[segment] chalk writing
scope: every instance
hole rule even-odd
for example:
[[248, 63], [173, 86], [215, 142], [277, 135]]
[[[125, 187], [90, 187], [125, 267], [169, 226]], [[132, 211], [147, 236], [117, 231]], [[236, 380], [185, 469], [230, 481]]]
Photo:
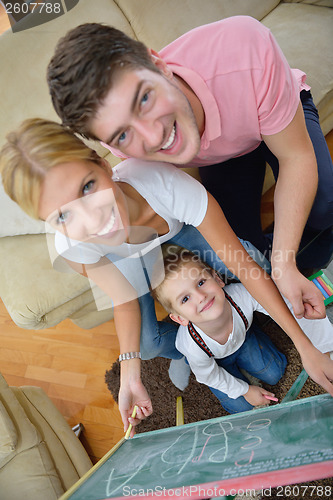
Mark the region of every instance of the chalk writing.
[[[194, 456], [197, 445], [199, 433], [197, 427], [186, 431], [178, 437], [174, 443], [173, 443], [162, 453], [161, 458], [162, 462], [169, 464], [174, 462], [175, 450], [176, 452], [176, 461], [184, 462], [179, 465], [178, 464], [163, 471], [161, 475], [163, 478], [167, 477], [171, 477], [175, 474], [180, 474], [183, 470], [187, 464], [187, 463], [191, 461]], [[189, 453], [184, 460], [183, 450], [185, 450], [185, 454], [187, 449], [186, 442], [187, 438], [191, 440], [193, 435], [193, 440], [190, 449]], [[177, 447], [180, 443], [181, 447]], [[177, 449], [178, 448], [178, 452], [177, 454]]]
[[[124, 474], [123, 477], [125, 478], [124, 482], [120, 483], [116, 488], [112, 488], [112, 482], [115, 471], [114, 467], [111, 471], [109, 476], [107, 480], [106, 491], [106, 497], [109, 497], [113, 495], [118, 491], [124, 488], [124, 486], [134, 479], [136, 475], [140, 473], [140, 471], [144, 468], [148, 461], [149, 460], [147, 460], [140, 463], [142, 464], [138, 466], [138, 468], [133, 474], [128, 476], [126, 472], [124, 470]], [[119, 476], [116, 478], [119, 479]]]
[[94, 500], [122, 495], [125, 487], [137, 492], [151, 488], [176, 488], [213, 482], [223, 482], [230, 479], [235, 481], [243, 477], [267, 474], [282, 470], [288, 470], [291, 481], [291, 471], [298, 467], [297, 476], [294, 481], [309, 480], [309, 468], [304, 473], [304, 477], [299, 476], [301, 466], [312, 464], [320, 464], [321, 469], [332, 471], [333, 453], [333, 399], [328, 395], [320, 395], [245, 413], [161, 430], [139, 435], [127, 441], [110, 457], [70, 496], [70, 500]]
[[201, 458], [204, 452], [206, 446], [208, 442], [212, 436], [209, 436], [206, 441], [204, 445], [200, 454], [200, 455], [197, 456], [192, 459], [192, 462], [199, 461], [200, 461]]
[[260, 429], [262, 429], [269, 426], [271, 424], [271, 420], [269, 419], [257, 419], [255, 420], [249, 424], [248, 423], [247, 430], [250, 431], [256, 431]]

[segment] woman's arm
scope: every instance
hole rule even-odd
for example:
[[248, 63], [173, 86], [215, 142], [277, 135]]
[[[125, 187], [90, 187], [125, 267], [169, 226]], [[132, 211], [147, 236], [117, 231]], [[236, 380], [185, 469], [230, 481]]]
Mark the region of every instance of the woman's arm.
[[[149, 396], [141, 380], [141, 360], [137, 358], [121, 361], [120, 386], [118, 401], [119, 408], [124, 425], [124, 431], [126, 431], [130, 422], [134, 426], [138, 424], [140, 420], [148, 416], [152, 413], [152, 404]], [[119, 305], [114, 308], [114, 319], [120, 347], [120, 353], [140, 351], [141, 314], [138, 300], [136, 299], [129, 302]], [[130, 418], [135, 404], [138, 407], [135, 419]], [[131, 436], [135, 433], [133, 428]]]
[[[97, 264], [92, 264], [84, 265], [72, 262], [67, 260], [68, 264], [76, 271], [90, 279], [112, 299], [114, 306], [114, 320], [120, 348], [120, 353], [133, 352], [140, 352], [141, 314], [136, 292], [116, 266], [104, 256]], [[152, 413], [152, 406], [151, 401], [147, 392], [141, 381], [141, 361], [138, 357], [130, 360], [125, 360], [121, 362], [121, 368], [120, 387], [118, 403], [121, 415], [124, 425], [124, 431], [128, 429], [129, 422], [134, 426], [138, 424], [140, 420], [148, 416]], [[138, 406], [137, 414], [135, 419], [130, 418], [135, 404]], [[134, 435], [134, 428], [130, 434]]]
[[220, 207], [214, 198], [209, 194], [207, 212], [203, 221], [197, 228], [209, 243], [220, 258], [227, 266], [241, 281], [250, 293], [266, 310], [288, 335], [294, 343], [302, 358], [303, 364], [309, 375], [327, 391], [333, 396], [333, 387], [330, 382], [333, 378], [333, 363], [329, 357], [317, 351], [303, 332], [292, 315], [274, 283], [267, 273], [256, 264], [247, 253], [230, 227]]

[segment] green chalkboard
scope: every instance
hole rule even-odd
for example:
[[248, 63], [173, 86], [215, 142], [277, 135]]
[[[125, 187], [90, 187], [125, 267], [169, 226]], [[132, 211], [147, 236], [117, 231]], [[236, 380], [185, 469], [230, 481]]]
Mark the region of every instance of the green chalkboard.
[[[124, 496], [128, 497], [154, 493], [155, 496], [163, 496], [162, 491], [180, 488], [179, 495], [175, 493], [169, 496], [186, 497], [191, 490], [183, 490], [186, 486], [206, 484], [224, 486], [227, 494], [231, 486], [242, 485], [241, 479], [257, 488], [313, 480], [333, 475], [333, 398], [326, 394], [300, 400], [279, 404], [234, 415], [136, 435], [133, 439], [126, 441], [69, 496], [64, 497], [73, 500], [93, 500]], [[193, 497], [201, 498], [192, 487]], [[280, 477], [277, 471], [283, 472]]]

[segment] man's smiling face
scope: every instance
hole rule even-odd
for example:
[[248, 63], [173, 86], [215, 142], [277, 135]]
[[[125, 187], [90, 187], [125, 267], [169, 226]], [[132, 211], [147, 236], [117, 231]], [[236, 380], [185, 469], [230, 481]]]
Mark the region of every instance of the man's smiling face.
[[199, 151], [200, 145], [200, 135], [192, 108], [187, 98], [169, 72], [167, 77], [163, 72], [158, 73], [147, 69], [126, 69], [120, 71], [107, 95], [90, 124], [90, 131], [103, 142], [127, 156], [147, 160], [165, 161], [177, 164], [185, 164], [191, 161]]

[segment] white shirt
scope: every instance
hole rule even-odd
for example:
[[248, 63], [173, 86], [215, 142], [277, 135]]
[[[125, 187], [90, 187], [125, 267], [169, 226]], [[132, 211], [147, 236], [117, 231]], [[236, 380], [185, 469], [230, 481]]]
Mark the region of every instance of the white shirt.
[[[219, 359], [231, 355], [239, 349], [245, 340], [246, 332], [244, 323], [237, 311], [231, 305], [233, 321], [233, 329], [226, 343], [222, 345], [204, 333], [201, 329], [194, 325], [196, 329], [212, 352], [214, 357], [210, 358], [194, 341], [190, 336], [187, 327], [181, 325], [178, 330], [176, 341], [176, 348], [185, 355], [198, 382], [202, 383], [219, 390], [233, 399], [243, 395], [248, 391], [249, 385], [245, 382], [231, 375], [216, 363], [214, 358]], [[333, 326], [327, 318], [316, 320], [296, 319], [301, 328], [316, 348], [322, 352], [328, 352], [333, 350]], [[252, 323], [254, 310], [268, 315], [267, 311], [252, 297], [243, 285], [238, 283], [226, 285], [226, 291], [242, 310], [248, 321], [249, 327]], [[291, 304], [285, 299], [288, 306], [292, 312]]]
[[[124, 243], [118, 246], [110, 246], [106, 244], [87, 243], [70, 239], [60, 232], [55, 233], [55, 247], [58, 255], [74, 262], [85, 264], [93, 264], [98, 262], [103, 256], [107, 256], [124, 275], [140, 295], [146, 293], [150, 290], [143, 272], [142, 259], [150, 278], [152, 269], [160, 255], [161, 244], [169, 240], [179, 232], [185, 224], [196, 226], [200, 225], [206, 215], [208, 203], [208, 195], [203, 185], [180, 169], [169, 163], [155, 162], [147, 162], [135, 159], [128, 159], [115, 166], [113, 170], [113, 181], [130, 184], [168, 224], [169, 230], [165, 235], [159, 236], [151, 231], [151, 238], [141, 244], [132, 244]], [[61, 268], [61, 263], [57, 264], [55, 260], [54, 268]]]

